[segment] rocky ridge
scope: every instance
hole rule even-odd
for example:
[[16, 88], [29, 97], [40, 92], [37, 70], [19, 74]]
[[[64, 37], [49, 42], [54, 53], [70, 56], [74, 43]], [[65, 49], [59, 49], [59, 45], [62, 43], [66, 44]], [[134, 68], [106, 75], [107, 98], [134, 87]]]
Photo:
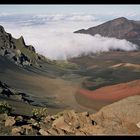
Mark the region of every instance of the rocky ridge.
[[44, 57], [36, 53], [35, 48], [31, 45], [26, 45], [24, 39], [22, 35], [19, 39], [17, 39], [13, 38], [11, 34], [6, 32], [2, 26], [0, 26], [0, 55], [5, 56], [10, 60], [16, 64], [20, 66], [29, 66], [33, 65], [38, 66], [38, 61], [42, 59], [46, 59]]
[[28, 98], [30, 97], [26, 95], [26, 94], [19, 91], [10, 87], [6, 84], [0, 81], [0, 98], [7, 99], [9, 99], [22, 102], [29, 103], [34, 102]]
[[12, 116], [5, 114], [0, 114], [0, 121], [1, 125], [0, 132], [1, 135], [43, 135], [95, 135], [140, 135], [140, 96], [136, 95], [138, 96], [132, 96], [114, 103], [106, 106], [104, 107], [98, 112], [94, 114], [90, 114], [87, 112], [83, 112], [79, 113], [73, 110], [65, 110], [62, 112], [58, 113], [54, 115], [50, 115], [49, 112], [46, 116], [38, 118], [37, 118], [33, 115], [31, 118], [23, 116]]

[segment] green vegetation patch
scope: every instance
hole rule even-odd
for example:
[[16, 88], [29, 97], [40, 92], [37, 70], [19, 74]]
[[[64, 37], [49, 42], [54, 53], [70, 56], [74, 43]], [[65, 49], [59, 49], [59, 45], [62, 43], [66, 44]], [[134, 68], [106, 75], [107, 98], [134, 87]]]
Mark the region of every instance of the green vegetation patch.
[[34, 108], [32, 111], [32, 113], [34, 117], [39, 119], [43, 117], [47, 116], [48, 112], [48, 109], [46, 108]]
[[7, 102], [3, 101], [4, 102], [0, 102], [0, 114], [6, 113], [6, 114], [10, 115], [12, 111], [12, 108]]

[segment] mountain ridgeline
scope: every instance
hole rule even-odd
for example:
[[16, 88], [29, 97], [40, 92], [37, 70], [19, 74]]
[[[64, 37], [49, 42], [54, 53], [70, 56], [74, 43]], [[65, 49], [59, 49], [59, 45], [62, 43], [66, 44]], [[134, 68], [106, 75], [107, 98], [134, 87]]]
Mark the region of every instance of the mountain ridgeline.
[[31, 45], [26, 45], [24, 39], [22, 35], [19, 39], [17, 39], [13, 38], [11, 34], [6, 32], [2, 26], [0, 26], [0, 55], [5, 56], [10, 60], [14, 62], [16, 64], [20, 66], [27, 66], [34, 65], [38, 65], [38, 61], [42, 58], [43, 58], [42, 56], [36, 53], [35, 48]]
[[93, 36], [96, 34], [100, 34], [101, 36], [108, 37], [114, 37], [118, 39], [125, 39], [133, 43], [138, 45], [139, 47], [140, 45], [140, 21], [128, 20], [127, 18], [121, 17], [119, 18], [117, 18], [113, 20], [111, 20], [100, 25], [86, 29], [83, 29], [73, 32], [76, 33], [89, 34]]

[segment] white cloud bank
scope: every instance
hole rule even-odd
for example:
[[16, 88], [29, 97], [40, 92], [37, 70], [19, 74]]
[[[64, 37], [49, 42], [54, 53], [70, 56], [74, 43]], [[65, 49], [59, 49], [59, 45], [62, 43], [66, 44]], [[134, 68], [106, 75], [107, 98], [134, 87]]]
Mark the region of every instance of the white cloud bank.
[[[8, 22], [4, 22], [3, 25], [5, 27], [6, 31], [11, 33], [14, 37], [18, 38], [22, 35], [24, 36], [26, 44], [32, 44], [35, 48], [37, 52], [51, 59], [65, 59], [68, 57], [75, 57], [83, 53], [86, 54], [90, 53], [94, 53], [102, 51], [108, 51], [111, 49], [121, 49], [127, 51], [136, 50], [137, 46], [125, 40], [119, 40], [119, 39], [103, 37], [99, 35], [92, 36], [84, 34], [78, 34], [72, 33], [75, 31], [80, 29], [85, 28], [91, 27], [96, 25], [101, 24], [101, 22], [96, 20], [93, 20], [94, 18], [90, 16], [85, 16], [82, 20], [82, 16], [77, 15], [65, 17], [61, 15], [55, 15], [52, 21], [52, 16], [51, 14], [51, 19], [49, 16], [42, 16], [38, 15], [40, 16], [35, 16], [34, 15], [33, 20], [25, 20], [25, 24], [22, 20], [24, 21], [24, 19], [21, 20], [22, 24], [24, 23], [24, 26], [21, 26], [21, 24], [18, 24], [20, 21], [10, 24]], [[35, 20], [38, 23], [41, 19], [46, 22], [45, 23], [45, 24], [37, 24], [33, 25], [27, 23], [34, 23]], [[44, 20], [47, 19], [47, 22]], [[50, 18], [50, 22], [48, 19]]]

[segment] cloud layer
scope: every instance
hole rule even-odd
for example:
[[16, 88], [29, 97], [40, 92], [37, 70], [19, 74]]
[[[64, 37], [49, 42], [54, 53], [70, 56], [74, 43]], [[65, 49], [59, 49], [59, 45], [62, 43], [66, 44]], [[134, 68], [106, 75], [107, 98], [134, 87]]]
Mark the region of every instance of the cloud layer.
[[68, 57], [75, 57], [82, 54], [82, 53], [86, 54], [90, 53], [94, 53], [102, 51], [108, 51], [111, 49], [120, 49], [128, 51], [135, 50], [137, 46], [125, 40], [119, 40], [119, 39], [103, 37], [99, 35], [92, 36], [83, 34], [74, 34], [73, 32], [80, 29], [84, 28], [88, 28], [103, 23], [102, 18], [101, 20], [97, 20], [97, 18], [93, 16], [89, 15], [76, 15], [78, 14], [70, 15], [55, 14], [53, 15], [33, 15], [30, 19], [29, 17], [31, 16], [20, 16], [20, 18], [17, 17], [19, 16], [13, 16], [10, 18], [5, 18], [8, 16], [4, 15], [1, 19], [0, 25], [1, 24], [5, 27], [6, 31], [11, 33], [14, 37], [18, 38], [22, 35], [23, 35], [27, 44], [31, 44], [35, 47], [37, 52], [51, 59], [65, 59]]

